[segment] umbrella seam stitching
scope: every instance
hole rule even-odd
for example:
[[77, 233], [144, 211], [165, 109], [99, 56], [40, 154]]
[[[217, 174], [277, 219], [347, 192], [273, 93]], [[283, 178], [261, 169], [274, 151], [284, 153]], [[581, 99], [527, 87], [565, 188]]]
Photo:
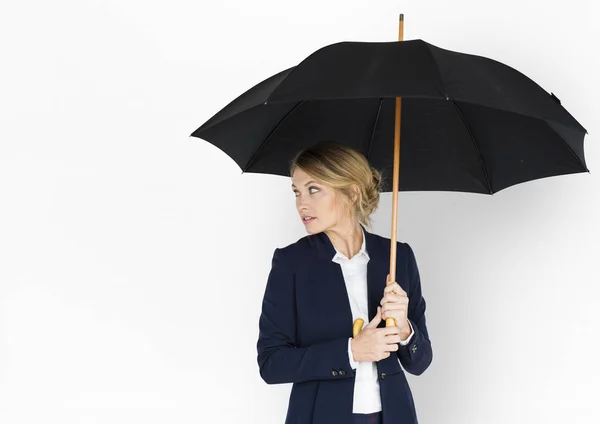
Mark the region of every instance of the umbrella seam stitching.
[[242, 169], [242, 173], [246, 172], [246, 171], [260, 152], [271, 138], [272, 135], [281, 125], [297, 108], [300, 104], [304, 102], [304, 100], [299, 101], [277, 124], [271, 131], [267, 136], [261, 145], [252, 156], [246, 165]]
[[267, 97], [267, 98], [264, 103], [265, 105], [270, 101], [272, 96], [279, 90], [281, 86], [288, 78], [295, 73], [298, 68], [310, 55], [304, 59], [299, 63], [295, 66], [291, 67], [293, 68], [286, 76], [271, 92]]
[[[571, 147], [564, 139], [560, 133], [552, 128], [548, 123], [546, 120], [542, 120], [547, 127], [553, 132], [558, 135], [558, 136], [562, 142], [568, 149], [575, 158], [580, 165], [585, 169], [585, 171], [589, 173], [589, 170], [579, 157], [574, 151]], [[585, 151], [584, 154], [585, 156]]]
[[491, 186], [491, 182], [489, 178], [486, 165], [477, 143], [473, 134], [470, 128], [458, 106], [453, 98], [451, 101], [455, 109], [459, 115], [463, 124], [467, 130], [470, 138], [478, 154], [480, 161], [484, 174], [486, 181], [488, 187], [489, 193], [493, 195], [492, 187]]
[[428, 52], [432, 60], [435, 65], [439, 78], [439, 80], [443, 88], [445, 98], [448, 99], [447, 91], [446, 89], [446, 85], [442, 77], [442, 73], [441, 73], [439, 65], [432, 52], [431, 51], [429, 43], [425, 43], [427, 52]]
[[377, 125], [379, 118], [380, 115], [383, 98], [380, 98], [377, 114], [375, 120], [373, 127], [372, 132], [367, 150], [367, 154], [366, 157], [367, 161], [368, 161], [372, 144]]

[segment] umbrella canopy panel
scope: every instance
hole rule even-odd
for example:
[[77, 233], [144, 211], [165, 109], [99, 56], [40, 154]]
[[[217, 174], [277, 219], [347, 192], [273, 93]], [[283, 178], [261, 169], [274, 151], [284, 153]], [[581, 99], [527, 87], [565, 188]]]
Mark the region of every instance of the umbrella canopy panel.
[[444, 50], [419, 40], [397, 43], [338, 43], [318, 50], [298, 65], [273, 76], [241, 95], [192, 134], [214, 144], [235, 160], [244, 172], [288, 175], [289, 162], [299, 150], [321, 140], [334, 140], [355, 148], [365, 154], [371, 164], [384, 173], [383, 191], [391, 191], [392, 184], [395, 96], [402, 96], [402, 117], [399, 190], [404, 191], [457, 191], [492, 194], [515, 184], [546, 177], [587, 171], [582, 142], [587, 131], [561, 106], [559, 101], [521, 73], [503, 64], [487, 58]]

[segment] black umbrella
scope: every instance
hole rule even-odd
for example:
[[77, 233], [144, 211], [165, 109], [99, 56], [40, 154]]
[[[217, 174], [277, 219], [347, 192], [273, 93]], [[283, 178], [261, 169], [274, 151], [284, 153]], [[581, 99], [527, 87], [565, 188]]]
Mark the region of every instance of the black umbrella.
[[[489, 58], [447, 50], [418, 39], [401, 42], [342, 42], [319, 49], [296, 66], [283, 71], [261, 82], [234, 100], [191, 134], [211, 143], [233, 158], [245, 173], [264, 173], [288, 176], [288, 163], [298, 151], [318, 140], [337, 140], [363, 153], [372, 165], [384, 173], [383, 191], [393, 192], [393, 205], [390, 275], [395, 276], [397, 191], [453, 191], [492, 194], [516, 184], [545, 177], [584, 172], [589, 172], [585, 164], [583, 142], [587, 132], [563, 106], [558, 98], [515, 69]], [[390, 178], [399, 165], [402, 178]], [[403, 24], [401, 15], [400, 36], [402, 41]]]

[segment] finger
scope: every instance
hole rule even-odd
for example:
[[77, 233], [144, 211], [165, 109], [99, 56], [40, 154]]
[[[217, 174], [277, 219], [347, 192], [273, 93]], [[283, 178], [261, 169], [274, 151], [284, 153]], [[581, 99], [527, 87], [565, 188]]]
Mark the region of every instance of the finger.
[[408, 315], [406, 306], [401, 305], [398, 308], [395, 304], [387, 303], [382, 307], [382, 311], [381, 315], [383, 320], [387, 319], [392, 318], [396, 320], [407, 318]]
[[404, 311], [408, 309], [407, 307], [408, 305], [403, 302], [397, 302], [395, 303], [389, 302], [382, 305], [382, 313], [393, 311], [395, 312], [400, 311]]
[[395, 345], [397, 346], [398, 345], [400, 341], [400, 337], [398, 336], [388, 336], [385, 340], [384, 349], [386, 349], [386, 350]]
[[399, 334], [392, 334], [394, 335], [389, 335], [385, 337], [385, 342], [388, 344], [399, 343], [401, 340], [401, 338]]
[[406, 297], [408, 296], [405, 290], [404, 290], [396, 283], [395, 285], [391, 285], [385, 288], [384, 291], [384, 295], [390, 293], [401, 296]]
[[397, 351], [399, 347], [397, 343], [392, 343], [394, 344], [387, 344], [384, 348], [385, 351], [388, 352], [392, 352]]
[[383, 298], [384, 299], [396, 300], [404, 298], [408, 299], [409, 298], [405, 295], [400, 294], [393, 292], [386, 292], [388, 293], [384, 293]]
[[381, 330], [384, 330], [383, 333], [385, 336], [399, 334], [400, 332], [400, 330], [398, 326], [396, 325], [393, 326], [381, 328]]
[[380, 304], [382, 307], [386, 304], [404, 305], [408, 305], [408, 298], [399, 296], [386, 295], [385, 297], [381, 299]]
[[395, 333], [388, 334], [386, 331], [381, 331], [383, 330], [387, 330], [392, 329], [397, 326], [392, 326], [390, 327], [380, 328], [376, 329], [377, 333], [376, 333], [378, 337], [377, 338], [381, 343], [388, 344], [388, 338], [394, 336], [399, 336], [399, 332]]
[[390, 290], [395, 287], [397, 290], [399, 286], [400, 285], [396, 282], [391, 282], [388, 280], [386, 285], [384, 289], [386, 290]]
[[397, 282], [394, 282], [394, 283], [387, 285], [384, 289], [384, 293], [393, 292], [397, 293], [398, 294], [402, 294], [406, 295], [406, 293], [402, 288]]
[[382, 316], [381, 307], [378, 306], [376, 315], [375, 316], [367, 325], [365, 328], [370, 327], [368, 328], [373, 328], [378, 326], [382, 319]]
[[388, 297], [391, 299], [399, 300], [400, 299], [408, 299], [408, 297], [406, 293], [404, 292], [399, 293], [393, 292], [386, 292], [383, 297]]
[[405, 313], [401, 311], [389, 311], [382, 313], [382, 320], [386, 320], [390, 319], [390, 318], [394, 320], [394, 325], [398, 327], [399, 327], [398, 323], [402, 322], [403, 319], [405, 319]]
[[408, 297], [404, 295], [404, 296], [392, 293], [388, 293], [384, 295], [385, 296], [381, 299], [380, 304], [382, 305], [389, 302], [394, 303], [399, 303], [408, 304]]

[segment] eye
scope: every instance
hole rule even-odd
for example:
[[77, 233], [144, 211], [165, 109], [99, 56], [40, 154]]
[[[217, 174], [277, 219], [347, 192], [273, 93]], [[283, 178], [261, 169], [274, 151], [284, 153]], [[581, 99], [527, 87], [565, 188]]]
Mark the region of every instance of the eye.
[[[310, 192], [310, 190], [314, 189], [318, 191], [320, 190], [316, 187], [313, 186], [309, 187], [309, 194], [314, 194]], [[298, 197], [299, 192], [297, 190], [293, 190], [295, 197]]]

